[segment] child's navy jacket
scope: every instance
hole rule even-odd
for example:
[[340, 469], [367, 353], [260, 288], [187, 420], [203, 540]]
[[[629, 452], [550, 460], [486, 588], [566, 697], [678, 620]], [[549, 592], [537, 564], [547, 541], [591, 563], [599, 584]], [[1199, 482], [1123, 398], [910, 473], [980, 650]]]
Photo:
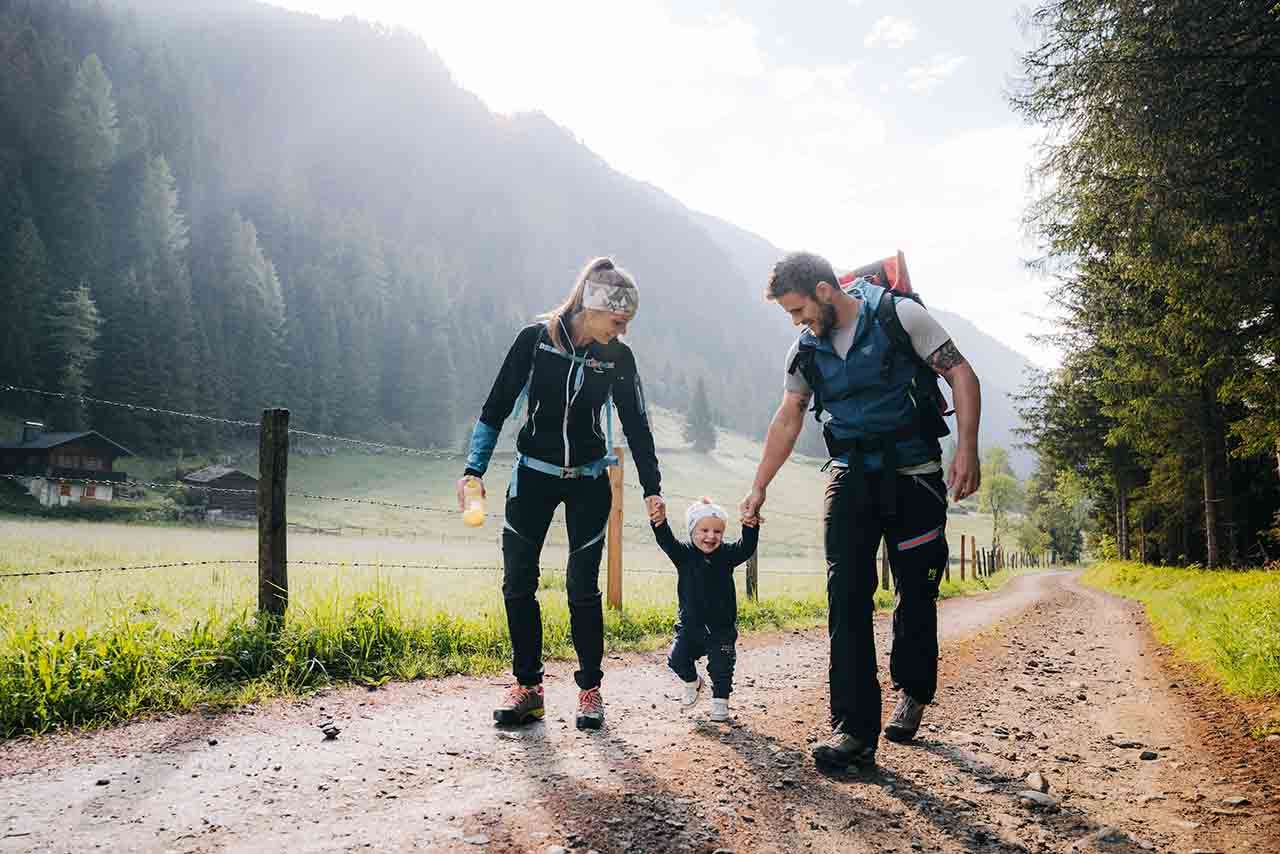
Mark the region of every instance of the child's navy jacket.
[[679, 619], [683, 625], [713, 628], [727, 628], [736, 625], [737, 605], [733, 569], [746, 561], [757, 551], [759, 527], [743, 526], [741, 540], [733, 543], [723, 542], [716, 551], [708, 555], [692, 544], [677, 540], [666, 521], [653, 527], [657, 542], [678, 570]]

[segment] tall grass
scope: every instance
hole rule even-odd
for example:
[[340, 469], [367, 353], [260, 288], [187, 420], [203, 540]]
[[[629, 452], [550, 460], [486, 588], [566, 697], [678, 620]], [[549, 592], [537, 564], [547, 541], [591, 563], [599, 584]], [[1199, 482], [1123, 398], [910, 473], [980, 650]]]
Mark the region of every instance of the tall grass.
[[[291, 607], [282, 627], [260, 623], [256, 616], [256, 568], [250, 564], [0, 580], [0, 736], [122, 721], [142, 714], [231, 706], [341, 683], [369, 684], [463, 673], [493, 673], [505, 670], [511, 661], [498, 570], [436, 571], [343, 565], [334, 567], [290, 566]], [[0, 573], [253, 555], [253, 532], [231, 530], [141, 529], [127, 525], [0, 520]], [[653, 648], [667, 643], [675, 623], [675, 575], [631, 573], [625, 577], [623, 611], [606, 611], [606, 644], [610, 651]], [[773, 565], [794, 566], [787, 559], [761, 558], [760, 602], [740, 601], [741, 631], [821, 624], [826, 618], [825, 577], [771, 572]], [[290, 538], [290, 557], [394, 563], [425, 560], [459, 566], [494, 565], [495, 551], [394, 540], [297, 535]], [[563, 570], [544, 569], [540, 589], [548, 658], [572, 657]], [[943, 598], [1000, 586], [1009, 574], [943, 583]], [[893, 607], [892, 593], [878, 591], [876, 607]]]
[[1094, 565], [1084, 573], [1085, 583], [1143, 602], [1158, 638], [1212, 674], [1228, 693], [1249, 699], [1280, 699], [1280, 572], [1264, 570], [1239, 571], [1157, 567], [1125, 562], [1107, 562]]
[[[184, 628], [170, 628], [125, 608], [95, 631], [78, 628], [56, 629], [33, 620], [14, 626], [0, 607], [5, 629], [0, 642], [0, 734], [5, 736], [60, 727], [120, 721], [147, 712], [188, 710], [197, 706], [225, 707], [341, 682], [369, 684], [453, 674], [499, 672], [510, 662], [510, 644], [503, 616], [492, 612], [467, 616], [406, 607], [402, 594], [383, 584], [376, 589], [348, 595], [336, 588], [293, 606], [283, 626], [276, 628], [247, 609], [223, 618], [201, 619]], [[613, 650], [646, 648], [671, 636], [676, 614], [670, 605], [641, 604], [605, 615], [606, 645]], [[782, 597], [742, 604], [739, 626], [745, 631], [814, 622], [825, 614], [825, 598], [814, 595], [800, 598]], [[542, 597], [546, 655], [552, 659], [572, 656], [567, 605], [553, 593]]]

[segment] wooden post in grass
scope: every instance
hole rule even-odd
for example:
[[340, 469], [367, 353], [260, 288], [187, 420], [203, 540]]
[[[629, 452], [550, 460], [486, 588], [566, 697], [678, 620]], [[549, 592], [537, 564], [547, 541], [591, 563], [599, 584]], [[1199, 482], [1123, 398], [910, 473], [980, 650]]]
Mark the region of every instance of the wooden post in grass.
[[977, 547], [977, 536], [970, 537], [970, 546], [971, 550], [970, 554], [973, 576], [976, 580], [978, 576]]
[[886, 538], [882, 542], [883, 549], [881, 552], [881, 584], [883, 589], [887, 591], [891, 589], [891, 574], [888, 557], [888, 552], [889, 546]]
[[967, 535], [961, 533], [960, 550], [960, 579], [963, 583], [965, 579], [966, 553], [967, 545]]
[[284, 615], [288, 603], [286, 485], [287, 480], [289, 411], [285, 409], [268, 409], [263, 411], [260, 424], [259, 469], [257, 508], [259, 539], [259, 581], [258, 604], [259, 611], [277, 618]]
[[746, 591], [748, 599], [754, 601], [758, 601], [758, 565], [759, 555], [757, 549], [749, 559], [746, 565]]
[[618, 464], [608, 468], [608, 472], [612, 494], [608, 525], [607, 558], [607, 603], [610, 608], [620, 610], [622, 606], [622, 543], [624, 514], [623, 484], [624, 480], [624, 450], [620, 447], [614, 447], [614, 453], [618, 459]]

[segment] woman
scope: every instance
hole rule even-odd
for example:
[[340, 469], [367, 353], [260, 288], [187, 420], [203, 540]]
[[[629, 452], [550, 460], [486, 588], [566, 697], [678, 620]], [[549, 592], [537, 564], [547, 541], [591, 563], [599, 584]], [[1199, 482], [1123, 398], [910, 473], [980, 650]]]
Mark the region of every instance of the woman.
[[503, 423], [523, 396], [528, 415], [517, 439], [517, 457], [507, 495], [503, 541], [504, 575], [503, 592], [513, 651], [514, 683], [493, 715], [497, 724], [518, 725], [543, 717], [542, 623], [537, 594], [540, 552], [556, 507], [564, 503], [569, 545], [566, 586], [572, 639], [580, 665], [574, 676], [579, 688], [577, 728], [599, 729], [604, 718], [602, 697], [603, 617], [598, 578], [612, 494], [605, 468], [614, 461], [605, 435], [613, 430], [609, 399], [616, 406], [638, 472], [651, 518], [662, 505], [659, 471], [639, 377], [630, 347], [618, 340], [639, 308], [636, 281], [607, 258], [597, 258], [585, 266], [566, 302], [521, 331], [509, 351], [473, 431], [464, 477], [457, 482], [460, 507], [467, 480], [483, 478]]

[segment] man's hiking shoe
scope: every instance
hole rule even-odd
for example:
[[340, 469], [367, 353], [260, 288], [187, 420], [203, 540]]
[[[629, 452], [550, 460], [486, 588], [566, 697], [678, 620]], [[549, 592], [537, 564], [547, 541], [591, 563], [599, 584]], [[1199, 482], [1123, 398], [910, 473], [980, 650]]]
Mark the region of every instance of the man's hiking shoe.
[[509, 689], [501, 704], [494, 712], [494, 721], [500, 725], [515, 726], [542, 719], [545, 713], [543, 689], [541, 685], [527, 686], [516, 684]]
[[576, 725], [578, 729], [599, 729], [602, 725], [604, 716], [603, 709], [603, 701], [598, 687], [580, 691], [579, 695]]
[[710, 720], [714, 722], [726, 722], [730, 720], [730, 713], [727, 699], [723, 698], [712, 698], [711, 705]]
[[925, 704], [919, 703], [904, 692], [899, 699], [892, 716], [885, 728], [884, 734], [887, 739], [900, 743], [909, 742], [914, 738], [919, 728], [925, 708]]
[[812, 756], [819, 767], [827, 769], [842, 770], [852, 767], [863, 768], [874, 767], [876, 751], [875, 746], [868, 746], [863, 740], [843, 732], [834, 732], [831, 737], [815, 745], [812, 751]]
[[682, 712], [687, 712], [695, 706], [700, 698], [704, 685], [704, 681], [700, 676], [692, 682], [682, 682], [682, 696], [680, 706]]

